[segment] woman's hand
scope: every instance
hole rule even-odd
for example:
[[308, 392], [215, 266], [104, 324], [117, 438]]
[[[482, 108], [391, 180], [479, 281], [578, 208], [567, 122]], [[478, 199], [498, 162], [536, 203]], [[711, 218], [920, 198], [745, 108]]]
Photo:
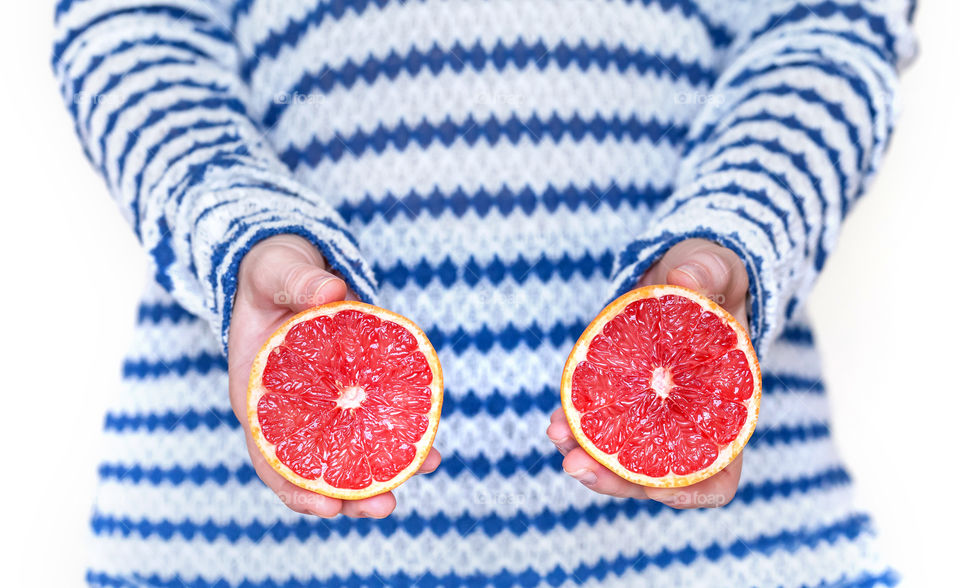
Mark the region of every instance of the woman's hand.
[[[361, 500], [349, 501], [331, 498], [300, 488], [284, 478], [269, 465], [253, 441], [247, 419], [247, 390], [253, 359], [269, 336], [294, 314], [320, 304], [347, 299], [356, 299], [343, 280], [329, 272], [322, 256], [306, 239], [291, 235], [278, 235], [261, 241], [247, 253], [241, 262], [228, 342], [229, 388], [231, 404], [244, 430], [251, 461], [258, 475], [287, 506], [298, 513], [329, 517], [342, 513], [347, 516], [381, 518], [388, 516], [396, 507], [396, 500], [392, 492]], [[428, 473], [436, 469], [440, 462], [440, 454], [433, 449], [418, 473]]]
[[[742, 453], [723, 470], [708, 479], [684, 488], [660, 488], [646, 487], [628, 482], [601, 465], [579, 446], [574, 438], [561, 407], [552, 414], [547, 434], [564, 456], [563, 467], [567, 473], [594, 491], [611, 496], [656, 500], [674, 508], [716, 507], [726, 505], [734, 496], [738, 486], [742, 465]], [[743, 263], [734, 252], [715, 243], [700, 239], [690, 239], [674, 245], [664, 257], [649, 269], [638, 285], [665, 284], [684, 286], [706, 295], [729, 311], [742, 325], [747, 326], [747, 298], [749, 279]]]

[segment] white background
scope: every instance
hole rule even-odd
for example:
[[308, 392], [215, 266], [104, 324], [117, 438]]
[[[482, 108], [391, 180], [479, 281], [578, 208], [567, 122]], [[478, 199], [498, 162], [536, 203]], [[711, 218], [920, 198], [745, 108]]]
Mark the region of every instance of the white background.
[[[8, 586], [72, 586], [81, 583], [84, 567], [84, 541], [94, 486], [98, 438], [106, 397], [117, 392], [120, 358], [131, 334], [137, 297], [146, 272], [145, 259], [95, 173], [83, 157], [49, 70], [52, 2], [9, 2], [0, 23], [0, 195], [0, 277], [0, 336], [3, 347], [0, 436], [6, 452], [0, 495], [0, 582]], [[959, 3], [949, 0], [921, 1], [917, 25], [923, 54], [903, 78], [903, 112], [886, 165], [866, 199], [855, 209], [810, 303], [825, 361], [837, 443], [857, 481], [860, 499], [874, 514], [888, 552], [910, 586], [939, 585], [956, 575], [960, 409], [960, 314], [957, 303], [960, 292], [960, 160]]]

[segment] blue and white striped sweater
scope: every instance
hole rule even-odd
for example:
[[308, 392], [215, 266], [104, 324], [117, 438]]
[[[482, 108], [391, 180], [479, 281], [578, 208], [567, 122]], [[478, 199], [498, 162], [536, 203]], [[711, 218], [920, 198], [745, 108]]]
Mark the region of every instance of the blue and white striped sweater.
[[[60, 0], [53, 62], [78, 135], [152, 259], [155, 272], [141, 306], [135, 340], [124, 364], [125, 393], [113, 401], [106, 420], [101, 485], [92, 522], [93, 556], [87, 582], [96, 585], [413, 585], [417, 586], [891, 584], [895, 576], [874, 553], [868, 518], [851, 503], [849, 478], [831, 447], [826, 396], [802, 303], [837, 239], [839, 225], [876, 170], [892, 129], [897, 70], [913, 56], [909, 0], [842, 2], [639, 0], [208, 1]], [[446, 457], [438, 473], [403, 485], [396, 514], [385, 520], [310, 520], [285, 510], [254, 475], [226, 395], [225, 344], [239, 259], [259, 239], [281, 232], [299, 233], [314, 242], [363, 298], [408, 315], [424, 327], [440, 352], [448, 380], [438, 447]], [[692, 512], [597, 496], [567, 480], [542, 430], [556, 402], [562, 359], [584, 326], [611, 296], [627, 289], [670, 245], [695, 235], [717, 240], [741, 254], [751, 275], [751, 331], [763, 362], [765, 399], [758, 430], [747, 449], [740, 493], [725, 509]]]

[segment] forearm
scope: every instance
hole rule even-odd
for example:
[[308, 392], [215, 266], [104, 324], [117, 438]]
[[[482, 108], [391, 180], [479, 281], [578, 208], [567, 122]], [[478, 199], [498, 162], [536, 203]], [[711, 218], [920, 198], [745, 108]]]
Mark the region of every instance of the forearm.
[[902, 16], [892, 12], [871, 17], [854, 10], [829, 16], [795, 10], [787, 2], [785, 8], [754, 16], [732, 48], [732, 58], [712, 90], [716, 100], [695, 120], [677, 181], [677, 189], [654, 217], [647, 231], [618, 257], [615, 270], [615, 292], [632, 288], [648, 266], [675, 244], [695, 236], [715, 241], [736, 252], [747, 267], [751, 282], [750, 331], [761, 353], [807, 293], [835, 243], [840, 224], [876, 170], [891, 134], [897, 65], [910, 50], [909, 39], [891, 40], [891, 30], [903, 30]]
[[208, 319], [225, 343], [239, 260], [256, 242], [278, 233], [296, 233], [306, 238], [322, 251], [331, 267], [339, 271], [362, 299], [372, 300], [375, 288], [372, 273], [336, 212], [318, 195], [293, 180], [267, 144], [262, 131], [248, 113], [245, 88], [236, 73], [239, 56], [227, 26], [227, 9], [211, 3], [192, 0], [145, 5], [131, 0], [90, 0], [71, 4], [58, 18], [58, 34], [54, 49], [54, 68], [88, 157], [106, 179], [111, 192], [153, 260], [158, 282], [173, 293], [188, 310]]

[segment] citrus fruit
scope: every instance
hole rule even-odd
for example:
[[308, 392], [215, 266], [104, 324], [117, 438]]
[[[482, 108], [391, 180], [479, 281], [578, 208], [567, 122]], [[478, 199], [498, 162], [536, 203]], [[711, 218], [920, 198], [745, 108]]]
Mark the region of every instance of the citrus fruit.
[[359, 499], [390, 491], [414, 474], [426, 459], [437, 431], [441, 409], [443, 387], [440, 363], [428, 338], [413, 322], [399, 315], [365, 303], [346, 301], [316, 307], [292, 317], [269, 338], [254, 360], [248, 391], [248, 419], [254, 441], [271, 466], [288, 480], [305, 489], [336, 498]]
[[562, 404], [568, 423], [579, 444], [597, 461], [626, 480], [647, 486], [664, 487], [688, 486], [719, 472], [738, 455], [755, 429], [761, 393], [760, 367], [746, 331], [729, 313], [708, 298], [679, 286], [658, 285], [639, 288], [613, 301], [590, 324], [575, 345], [565, 365], [561, 386]]

